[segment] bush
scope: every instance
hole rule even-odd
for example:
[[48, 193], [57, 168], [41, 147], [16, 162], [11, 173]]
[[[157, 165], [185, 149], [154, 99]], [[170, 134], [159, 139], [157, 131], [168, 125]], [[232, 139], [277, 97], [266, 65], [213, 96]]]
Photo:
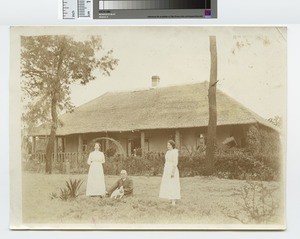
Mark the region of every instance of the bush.
[[164, 157], [160, 155], [148, 153], [144, 157], [140, 156], [133, 156], [123, 157], [119, 155], [112, 157], [107, 158], [105, 164], [103, 165], [105, 174], [107, 174], [118, 175], [122, 169], [123, 169], [127, 170], [128, 174], [133, 175], [157, 175], [161, 173], [163, 168], [164, 161]]
[[229, 148], [231, 149], [226, 149], [224, 150], [218, 149], [215, 156], [216, 157], [215, 166], [215, 174], [219, 176], [223, 175], [224, 174], [228, 178], [232, 179], [241, 178], [245, 179], [245, 175], [247, 172], [248, 174], [251, 167], [252, 161], [250, 156], [245, 150], [236, 148]]
[[275, 155], [257, 153], [253, 154], [251, 151], [246, 148], [231, 148], [229, 149], [218, 149], [216, 153], [215, 174], [220, 177], [224, 176], [225, 178], [236, 179], [244, 179], [265, 180], [269, 181], [279, 179], [278, 175], [280, 174], [280, 169], [279, 165], [274, 163], [274, 161], [280, 162], [279, 156], [275, 157]]
[[[66, 181], [66, 187], [64, 188], [60, 188], [60, 192], [59, 197], [61, 200], [65, 201], [73, 199], [76, 199], [79, 195], [79, 190], [83, 182], [84, 181], [80, 179], [78, 180], [75, 179], [74, 182], [71, 178], [69, 181]], [[53, 199], [58, 198], [57, 193], [53, 192], [50, 194], [50, 198]]]
[[111, 157], [115, 155], [116, 153], [116, 148], [113, 148], [111, 147], [107, 149], [104, 154], [105, 154], [106, 157]]
[[123, 165], [123, 163], [122, 156], [118, 155], [111, 157], [107, 157], [104, 164], [103, 165], [104, 169], [104, 173], [106, 174], [113, 175], [118, 175], [122, 169]]
[[278, 194], [279, 188], [276, 186], [271, 187], [266, 185], [262, 182], [256, 181], [247, 181], [245, 185], [236, 191], [235, 195], [239, 196], [241, 203], [238, 203], [239, 209], [234, 210], [227, 208], [223, 208], [222, 212], [228, 217], [236, 219], [241, 222], [246, 224], [249, 223], [259, 224], [263, 223], [266, 224], [271, 220], [275, 218], [278, 213], [279, 205]]
[[179, 158], [178, 167], [180, 172], [180, 176], [182, 177], [193, 176], [201, 175], [205, 175], [205, 155], [200, 153], [194, 153], [184, 154], [184, 153], [179, 156]]

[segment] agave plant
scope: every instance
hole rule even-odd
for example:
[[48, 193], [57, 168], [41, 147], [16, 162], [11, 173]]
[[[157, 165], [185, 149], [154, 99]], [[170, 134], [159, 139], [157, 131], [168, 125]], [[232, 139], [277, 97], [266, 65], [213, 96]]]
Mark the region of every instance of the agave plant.
[[62, 201], [67, 201], [68, 200], [70, 196], [69, 189], [63, 188], [65, 189], [60, 189], [60, 199], [64, 200]]
[[72, 198], [77, 198], [79, 194], [78, 193], [79, 190], [83, 182], [84, 181], [80, 179], [78, 180], [75, 179], [74, 182], [71, 178], [69, 181], [66, 181], [67, 188], [69, 192], [69, 197]]

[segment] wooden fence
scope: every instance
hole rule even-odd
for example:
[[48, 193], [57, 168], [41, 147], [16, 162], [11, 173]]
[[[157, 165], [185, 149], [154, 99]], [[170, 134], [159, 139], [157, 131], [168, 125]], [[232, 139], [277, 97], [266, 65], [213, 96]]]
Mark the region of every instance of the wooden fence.
[[[85, 153], [71, 152], [61, 152], [56, 154], [52, 154], [52, 167], [55, 172], [64, 173], [69, 173], [72, 171], [81, 172], [79, 171], [86, 170], [87, 165], [86, 164], [86, 163], [88, 156], [89, 155]], [[30, 171], [42, 172], [45, 170], [46, 158], [46, 153], [44, 153], [38, 152], [40, 153], [35, 153], [30, 155], [26, 155], [24, 158], [23, 163], [25, 166], [25, 170]]]
[[[61, 153], [57, 153], [55, 158], [53, 153], [52, 156], [52, 161], [55, 163], [59, 163], [68, 162], [72, 163], [80, 161], [87, 157], [87, 154], [83, 153], [73, 152], [59, 152]], [[46, 159], [46, 153], [33, 153], [30, 158], [35, 161], [42, 163], [45, 163]]]

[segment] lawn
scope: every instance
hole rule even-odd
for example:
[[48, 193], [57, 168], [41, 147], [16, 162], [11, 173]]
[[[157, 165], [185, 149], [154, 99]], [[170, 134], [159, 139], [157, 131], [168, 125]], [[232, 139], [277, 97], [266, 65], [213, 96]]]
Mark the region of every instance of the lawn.
[[[132, 177], [134, 184], [134, 196], [121, 199], [122, 200], [113, 200], [109, 198], [86, 197], [85, 194], [87, 175], [67, 175], [57, 174], [49, 175], [33, 173], [23, 173], [23, 219], [24, 223], [96, 223], [112, 224], [124, 223], [128, 224], [135, 223], [147, 223], [154, 224], [158, 223], [162, 224], [166, 223], [171, 224], [242, 224], [239, 220], [230, 217], [224, 212], [224, 208], [243, 212], [240, 203], [243, 203], [241, 196], [236, 194], [236, 190], [241, 188], [247, 182], [240, 180], [221, 179], [213, 177], [191, 177], [181, 178], [181, 194], [182, 198], [175, 207], [170, 205], [169, 201], [158, 198], [161, 177], [134, 176]], [[67, 201], [63, 201], [58, 198], [51, 199], [50, 194], [54, 192], [59, 194], [60, 188], [65, 187], [65, 181], [71, 179], [83, 179], [84, 181], [79, 191], [80, 195], [75, 200]], [[282, 215], [277, 214], [269, 219], [268, 223], [273, 224], [281, 223]], [[109, 187], [117, 180], [118, 176], [105, 176], [106, 186]], [[264, 183], [270, 187], [277, 184], [276, 182]], [[280, 197], [278, 192], [275, 197]]]

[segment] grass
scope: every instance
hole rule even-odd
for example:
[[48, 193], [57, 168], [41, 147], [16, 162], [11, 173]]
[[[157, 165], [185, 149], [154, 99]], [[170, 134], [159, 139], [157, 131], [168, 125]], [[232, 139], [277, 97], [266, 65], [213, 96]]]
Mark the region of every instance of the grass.
[[[188, 177], [180, 179], [181, 185], [181, 194], [182, 198], [175, 207], [171, 206], [168, 200], [159, 199], [158, 196], [161, 178], [157, 177], [135, 176], [131, 177], [134, 183], [134, 196], [121, 199], [122, 200], [113, 200], [109, 198], [86, 197], [85, 194], [87, 175], [66, 175], [56, 174], [50, 175], [27, 173], [23, 173], [23, 219], [24, 223], [99, 223], [111, 224], [124, 223], [128, 224], [135, 223], [147, 223], [154, 224], [159, 223], [178, 224], [238, 224], [242, 222], [225, 215], [222, 209], [226, 208], [234, 210], [238, 209], [242, 199], [236, 194], [236, 190], [242, 187], [246, 181], [238, 180], [219, 179], [212, 177]], [[79, 195], [76, 199], [68, 201], [63, 201], [58, 198], [51, 199], [51, 192], [59, 193], [60, 189], [65, 186], [65, 181], [70, 179], [82, 179], [84, 181], [79, 191]], [[106, 185], [108, 189], [118, 178], [117, 176], [105, 176]], [[280, 224], [282, 216], [278, 214], [278, 216], [271, 219], [269, 223]], [[276, 184], [275, 182], [270, 182], [269, 185]]]

